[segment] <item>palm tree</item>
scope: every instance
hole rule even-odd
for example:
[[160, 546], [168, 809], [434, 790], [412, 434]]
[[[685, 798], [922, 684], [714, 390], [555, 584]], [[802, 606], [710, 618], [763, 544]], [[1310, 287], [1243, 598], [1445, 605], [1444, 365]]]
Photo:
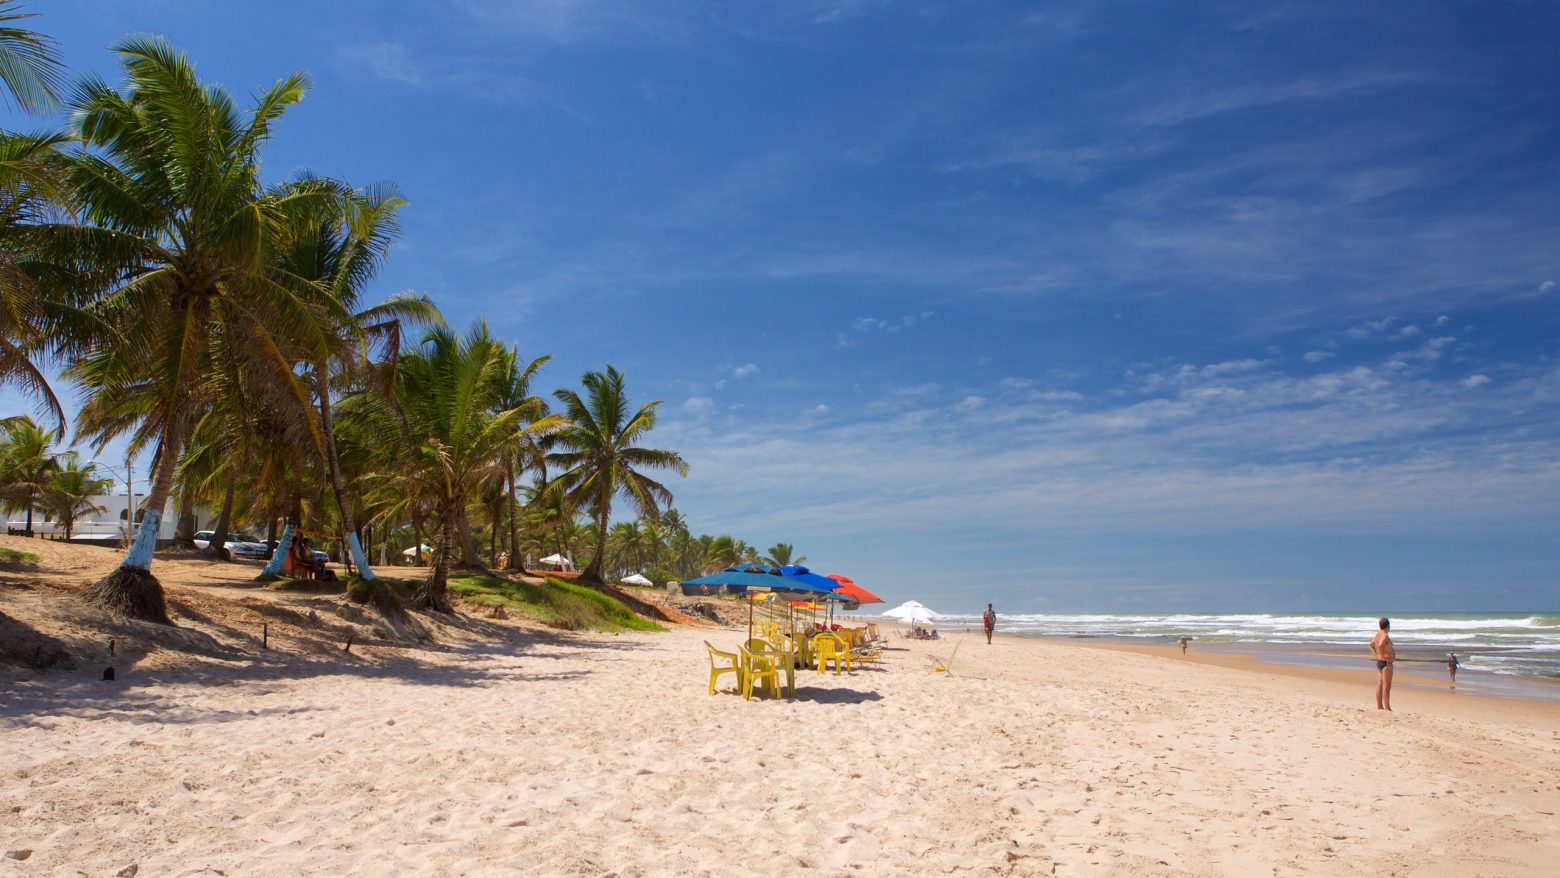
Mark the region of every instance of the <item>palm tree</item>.
[[15, 27], [9, 23], [32, 18], [35, 14], [22, 12], [20, 2], [5, 0], [0, 5], [0, 82], [5, 100], [30, 113], [44, 112], [56, 106], [65, 82], [65, 68], [60, 59], [56, 42], [51, 38], [26, 29]]
[[[540, 434], [534, 431], [519, 431], [504, 452], [505, 506], [508, 529], [509, 567], [514, 570], [521, 566], [517, 523], [518, 503], [517, 479], [529, 466], [536, 465], [541, 479], [545, 483], [545, 448], [549, 443], [549, 434]], [[499, 383], [501, 390], [495, 405], [501, 410], [525, 407], [531, 421], [549, 416], [547, 403], [530, 392], [531, 380], [552, 357], [546, 356], [537, 357], [522, 367], [516, 351], [510, 351], [506, 357]]]
[[115, 281], [98, 292], [94, 309], [119, 335], [73, 366], [74, 376], [94, 394], [87, 407], [146, 385], [152, 403], [141, 417], [158, 444], [146, 515], [119, 569], [88, 589], [90, 599], [133, 617], [168, 624], [161, 587], [149, 568], [176, 466], [202, 407], [203, 369], [214, 361], [208, 353], [214, 332], [246, 348], [283, 395], [308, 398], [286, 352], [324, 348], [318, 302], [301, 300], [292, 286], [278, 282], [272, 270], [277, 237], [295, 217], [335, 197], [329, 187], [301, 185], [267, 193], [259, 182], [259, 154], [276, 121], [308, 91], [303, 75], [288, 76], [260, 95], [251, 113], [240, 114], [226, 90], [200, 82], [188, 58], [161, 39], [137, 37], [116, 45], [129, 83], [124, 95], [97, 79], [84, 80], [72, 102], [74, 134], [87, 148], [71, 158], [69, 173], [85, 223], [70, 237], [101, 270]]
[[55, 430], [42, 428], [27, 415], [6, 419], [3, 423], [4, 436], [0, 438], [0, 499], [8, 510], [26, 510], [26, 535], [31, 536], [33, 532], [33, 513], [41, 504], [59, 467], [58, 455], [51, 450], [59, 435]]
[[92, 501], [93, 496], [106, 493], [112, 485], [112, 480], [99, 475], [95, 464], [88, 462], [84, 466], [75, 452], [66, 452], [58, 457], [58, 467], [51, 480], [44, 498], [44, 507], [64, 524], [67, 542], [72, 538], [74, 521], [82, 516], [102, 512], [105, 508]]
[[[383, 456], [379, 466], [381, 490], [396, 492], [404, 509], [419, 501], [429, 501], [435, 511], [436, 534], [430, 573], [415, 598], [416, 605], [443, 612], [451, 611], [447, 593], [448, 572], [468, 500], [484, 481], [502, 472], [502, 452], [518, 431], [546, 431], [559, 425], [556, 417], [526, 423], [528, 411], [524, 407], [495, 411], [495, 402], [501, 395], [506, 347], [490, 335], [487, 325], [480, 321], [463, 337], [441, 326], [428, 331], [418, 346], [401, 357], [391, 402], [363, 393], [344, 402], [343, 421], [352, 422], [351, 432], [381, 437]], [[387, 515], [397, 515], [402, 509], [391, 507]]]
[[557, 434], [560, 450], [548, 455], [548, 461], [564, 470], [554, 480], [557, 489], [572, 498], [576, 507], [589, 510], [596, 520], [595, 554], [581, 578], [601, 583], [612, 502], [619, 493], [627, 494], [641, 518], [658, 519], [661, 504], [671, 504], [672, 494], [665, 486], [641, 473], [639, 469], [667, 469], [685, 477], [689, 468], [677, 452], [644, 448], [637, 445], [655, 426], [659, 401], [650, 402], [631, 412], [623, 375], [609, 364], [604, 372], [589, 371], [582, 377], [585, 399], [569, 388], [556, 391], [555, 396], [562, 404], [569, 424]]
[[764, 563], [781, 567], [801, 564], [807, 560], [805, 556], [794, 556], [794, 545], [785, 543], [779, 543], [769, 548], [766, 555], [761, 559]]
[[[319, 421], [320, 442], [344, 537], [359, 578], [371, 582], [376, 578], [361, 545], [355, 513], [342, 472], [333, 415], [332, 378], [349, 387], [365, 375], [370, 344], [380, 344], [384, 354], [374, 376], [385, 388], [393, 381], [403, 325], [443, 325], [442, 317], [429, 299], [418, 294], [399, 294], [376, 306], [355, 313], [365, 286], [377, 275], [398, 233], [396, 213], [405, 202], [392, 186], [380, 185], [363, 192], [338, 190], [336, 199], [301, 217], [279, 259], [283, 282], [291, 282], [305, 298], [320, 295], [319, 320], [329, 329], [320, 336], [325, 345], [307, 355], [307, 365]], [[340, 184], [303, 176], [292, 187], [329, 188]]]

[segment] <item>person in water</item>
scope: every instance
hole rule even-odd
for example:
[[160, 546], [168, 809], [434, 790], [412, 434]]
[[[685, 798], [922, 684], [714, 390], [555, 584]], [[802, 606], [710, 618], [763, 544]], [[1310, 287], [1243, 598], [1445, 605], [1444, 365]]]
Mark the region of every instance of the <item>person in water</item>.
[[1389, 634], [1390, 620], [1383, 616], [1378, 623], [1378, 631], [1371, 643], [1369, 649], [1376, 662], [1378, 673], [1378, 682], [1376, 692], [1377, 709], [1391, 711], [1390, 694], [1395, 658], [1395, 650]]
[[1447, 665], [1450, 681], [1450, 688], [1455, 688], [1456, 675], [1459, 665], [1459, 661], [1455, 653], [1448, 653], [1447, 660]]

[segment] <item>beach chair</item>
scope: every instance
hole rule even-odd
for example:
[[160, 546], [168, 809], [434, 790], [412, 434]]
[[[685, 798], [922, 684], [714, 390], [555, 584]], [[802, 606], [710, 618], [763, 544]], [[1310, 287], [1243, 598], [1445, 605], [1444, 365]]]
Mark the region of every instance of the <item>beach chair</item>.
[[842, 668], [849, 670], [850, 657], [848, 648], [840, 638], [834, 635], [822, 634], [813, 638], [813, 646], [817, 672], [821, 674], [825, 673], [829, 662], [834, 661], [834, 673], [838, 675]]
[[794, 697], [795, 691], [795, 674], [798, 663], [797, 653], [788, 641], [782, 637], [766, 640], [766, 653], [775, 657], [785, 675], [787, 698]]
[[775, 698], [781, 697], [777, 658], [771, 655], [754, 653], [745, 644], [739, 647], [743, 669], [742, 680], [742, 692], [745, 700], [750, 700], [755, 681], [764, 684]]
[[[721, 675], [729, 673], [735, 675], [737, 690], [741, 691], [743, 683], [743, 675], [740, 655], [718, 650], [706, 640], [705, 642], [709, 654], [710, 666], [709, 693], [712, 697], [715, 693], [717, 680]], [[729, 666], [718, 665], [721, 660], [730, 662]]]
[[946, 673], [951, 675], [951, 669], [953, 661], [963, 640], [962, 635], [955, 643], [954, 648], [945, 659], [935, 655], [930, 656], [933, 663], [929, 670], [935, 673]]

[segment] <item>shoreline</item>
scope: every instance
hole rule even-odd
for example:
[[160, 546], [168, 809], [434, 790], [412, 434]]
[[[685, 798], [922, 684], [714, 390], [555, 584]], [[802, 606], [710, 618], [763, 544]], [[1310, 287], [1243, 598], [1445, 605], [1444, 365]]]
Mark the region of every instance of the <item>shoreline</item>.
[[[1104, 639], [999, 634], [996, 638], [1017, 641], [1036, 641], [1064, 648], [1098, 650], [1149, 657], [1165, 661], [1238, 672], [1255, 685], [1277, 690], [1305, 691], [1364, 708], [1374, 708], [1375, 669], [1370, 666], [1355, 670], [1319, 665], [1285, 663], [1269, 658], [1273, 651], [1247, 648], [1243, 645], [1221, 644], [1216, 648], [1191, 646], [1184, 657], [1176, 645], [1140, 644]], [[1393, 685], [1394, 712], [1405, 713], [1409, 710], [1463, 719], [1505, 719], [1560, 730], [1560, 701], [1515, 695], [1507, 691], [1493, 691], [1461, 682], [1455, 691], [1448, 687], [1443, 673], [1439, 678], [1415, 672], [1398, 672]]]

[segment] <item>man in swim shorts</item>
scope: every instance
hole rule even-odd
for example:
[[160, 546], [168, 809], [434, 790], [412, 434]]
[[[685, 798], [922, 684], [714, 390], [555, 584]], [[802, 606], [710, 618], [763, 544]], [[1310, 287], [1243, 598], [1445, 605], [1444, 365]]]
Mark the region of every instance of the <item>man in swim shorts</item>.
[[1448, 653], [1447, 660], [1447, 665], [1450, 681], [1450, 688], [1455, 688], [1455, 683], [1456, 675], [1459, 665], [1459, 660], [1454, 653]]
[[1378, 673], [1378, 683], [1376, 691], [1377, 709], [1391, 711], [1390, 702], [1390, 691], [1392, 683], [1393, 667], [1395, 660], [1395, 649], [1389, 635], [1390, 623], [1386, 617], [1381, 617], [1378, 623], [1378, 631], [1371, 643], [1369, 649], [1376, 662]]
[[983, 622], [985, 635], [989, 645], [991, 643], [995, 625], [996, 617], [992, 604], [988, 603], [987, 609], [983, 615]]

